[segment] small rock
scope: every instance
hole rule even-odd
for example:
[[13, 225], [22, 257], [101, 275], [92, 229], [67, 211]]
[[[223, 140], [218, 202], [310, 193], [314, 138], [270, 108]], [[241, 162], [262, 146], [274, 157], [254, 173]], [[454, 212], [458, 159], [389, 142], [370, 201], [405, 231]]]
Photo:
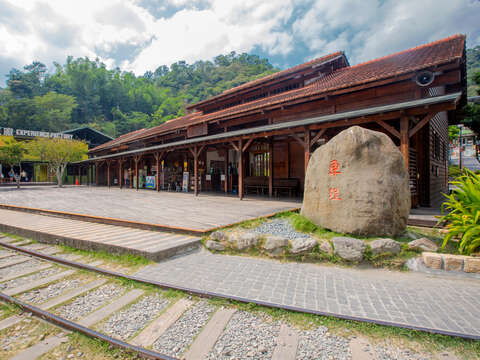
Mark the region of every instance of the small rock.
[[333, 249], [331, 244], [328, 240], [324, 240], [319, 247], [319, 249], [323, 252], [328, 253], [326, 254], [332, 255], [333, 253]]
[[305, 252], [311, 250], [317, 243], [316, 239], [310, 238], [299, 238], [290, 241], [291, 247], [290, 252], [293, 254], [297, 254]]
[[278, 236], [267, 236], [266, 240], [263, 246], [264, 250], [265, 250], [271, 255], [278, 255], [282, 253], [283, 252], [283, 248], [288, 245], [288, 239]]
[[69, 354], [67, 357], [67, 359], [72, 359], [74, 356], [74, 354]]
[[424, 237], [424, 238], [417, 239], [412, 241], [408, 243], [408, 248], [411, 250], [419, 250], [424, 251], [435, 252], [438, 250], [438, 246], [432, 241]]
[[248, 233], [242, 233], [238, 235], [235, 239], [235, 245], [238, 250], [244, 250], [250, 247], [257, 245], [260, 236], [254, 233], [250, 233], [246, 232]]
[[216, 241], [210, 240], [208, 240], [205, 245], [208, 249], [217, 251], [221, 251], [225, 250], [225, 246], [222, 244]]
[[401, 250], [401, 246], [400, 243], [392, 239], [386, 238], [383, 238], [372, 241], [370, 244], [371, 249], [373, 254], [388, 253], [394, 254], [398, 254]]
[[216, 231], [211, 234], [210, 235], [210, 239], [218, 241], [228, 241], [228, 237], [224, 232], [220, 231]]
[[362, 241], [358, 239], [354, 238], [346, 237], [334, 237], [332, 241], [334, 248], [335, 253], [342, 258], [348, 261], [360, 261], [363, 259], [363, 255], [366, 249], [366, 244]]
[[79, 357], [83, 356], [83, 352], [78, 352], [77, 355], [77, 357]]
[[404, 237], [408, 238], [412, 240], [416, 240], [422, 238], [422, 236], [414, 232], [410, 231], [405, 231], [402, 235], [402, 237]]

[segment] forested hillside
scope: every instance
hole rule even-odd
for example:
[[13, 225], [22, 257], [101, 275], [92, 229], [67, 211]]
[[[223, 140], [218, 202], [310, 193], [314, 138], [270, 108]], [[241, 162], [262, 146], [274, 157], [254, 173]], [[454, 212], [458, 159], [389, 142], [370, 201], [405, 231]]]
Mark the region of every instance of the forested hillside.
[[468, 95], [471, 96], [477, 95], [477, 90], [479, 90], [480, 86], [475, 84], [473, 80], [474, 74], [480, 72], [480, 46], [476, 46], [476, 47], [471, 49], [467, 49], [467, 69], [468, 91]]
[[184, 114], [186, 104], [199, 101], [237, 85], [279, 71], [271, 65], [268, 60], [255, 55], [243, 54], [239, 55], [232, 52], [228, 55], [219, 55], [212, 61], [198, 61], [191, 65], [181, 61], [168, 66], [161, 66], [140, 76], [117, 69], [109, 71], [103, 63], [85, 58], [74, 59], [70, 56], [64, 65], [55, 64], [55, 71], [48, 75], [46, 66], [38, 61], [26, 66], [23, 70], [13, 69], [7, 75], [7, 89], [0, 91], [0, 127], [7, 127], [49, 131], [59, 131], [88, 125], [115, 137], [127, 132], [146, 127], [151, 127]]

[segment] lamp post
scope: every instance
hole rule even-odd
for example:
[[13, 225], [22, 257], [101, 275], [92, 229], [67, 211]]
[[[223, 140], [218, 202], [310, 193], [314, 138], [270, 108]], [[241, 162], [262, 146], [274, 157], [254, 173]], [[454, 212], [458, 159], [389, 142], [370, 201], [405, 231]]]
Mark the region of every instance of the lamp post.
[[462, 150], [463, 146], [462, 141], [462, 134], [463, 124], [459, 124], [458, 126], [460, 131], [459, 134], [459, 167], [461, 171], [463, 169], [462, 154]]

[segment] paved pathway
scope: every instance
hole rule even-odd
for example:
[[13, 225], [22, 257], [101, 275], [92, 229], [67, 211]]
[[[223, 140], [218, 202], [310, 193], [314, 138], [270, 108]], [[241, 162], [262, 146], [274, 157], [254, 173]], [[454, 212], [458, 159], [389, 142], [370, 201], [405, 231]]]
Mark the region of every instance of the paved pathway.
[[468, 279], [413, 273], [405, 273], [382, 270], [363, 270], [322, 266], [309, 264], [281, 263], [274, 261], [235, 256], [215, 255], [203, 250], [191, 254], [169, 259], [142, 269], [135, 275], [179, 286], [183, 286], [198, 290], [209, 291], [231, 296], [235, 296], [282, 305], [294, 306], [309, 310], [347, 317], [355, 317], [374, 321], [378, 323], [393, 323], [408, 327], [424, 328], [445, 333], [457, 333], [463, 336], [480, 338], [480, 318], [477, 313], [480, 308], [480, 281], [476, 279]]
[[[66, 244], [80, 249], [95, 250], [106, 250], [110, 252], [141, 255], [153, 260], [157, 260], [197, 248], [201, 238], [192, 236], [165, 232], [142, 230], [119, 226], [100, 224], [36, 214], [0, 209], [0, 231], [15, 233], [45, 242]], [[21, 263], [22, 259], [16, 261]]]
[[26, 187], [19, 190], [12, 188], [0, 188], [0, 204], [5, 204], [68, 212], [142, 222], [161, 225], [203, 230], [226, 225], [300, 207], [301, 203], [297, 200], [272, 200], [265, 198], [249, 197], [241, 201], [237, 197], [231, 196], [201, 194], [196, 198], [192, 193], [160, 192], [149, 190], [140, 190], [99, 187], [67, 187], [63, 188], [51, 187]]

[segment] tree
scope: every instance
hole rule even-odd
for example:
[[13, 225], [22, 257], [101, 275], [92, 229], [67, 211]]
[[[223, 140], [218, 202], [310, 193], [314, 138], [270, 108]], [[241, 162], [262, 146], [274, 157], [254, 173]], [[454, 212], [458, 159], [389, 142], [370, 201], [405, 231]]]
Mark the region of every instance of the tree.
[[72, 112], [77, 106], [75, 99], [72, 96], [61, 94], [52, 91], [42, 96], [36, 96], [33, 100], [35, 107], [35, 111], [33, 118], [37, 128], [46, 131], [52, 131], [54, 132], [67, 130], [71, 121], [71, 116]]
[[[480, 104], [467, 104], [463, 109], [463, 112], [465, 116], [464, 120], [462, 122], [478, 135], [480, 135]], [[476, 85], [480, 86], [480, 72], [476, 72], [472, 77], [473, 81]], [[480, 90], [477, 90], [477, 95], [480, 95]]]
[[55, 172], [57, 179], [57, 183], [60, 188], [63, 184], [63, 175], [68, 163], [73, 162], [80, 161], [86, 158], [86, 155], [89, 147], [83, 142], [75, 140], [69, 140], [57, 138], [50, 139], [40, 138], [31, 142], [30, 145], [31, 151], [48, 163], [51, 171]]
[[2, 142], [2, 146], [0, 146], [0, 160], [1, 162], [9, 165], [11, 170], [14, 171], [14, 166], [18, 165], [19, 169], [19, 173], [15, 175], [15, 179], [17, 184], [17, 188], [20, 188], [20, 174], [22, 170], [21, 166], [21, 162], [23, 158], [26, 151], [24, 143], [18, 142], [12, 137], [4, 137]]

